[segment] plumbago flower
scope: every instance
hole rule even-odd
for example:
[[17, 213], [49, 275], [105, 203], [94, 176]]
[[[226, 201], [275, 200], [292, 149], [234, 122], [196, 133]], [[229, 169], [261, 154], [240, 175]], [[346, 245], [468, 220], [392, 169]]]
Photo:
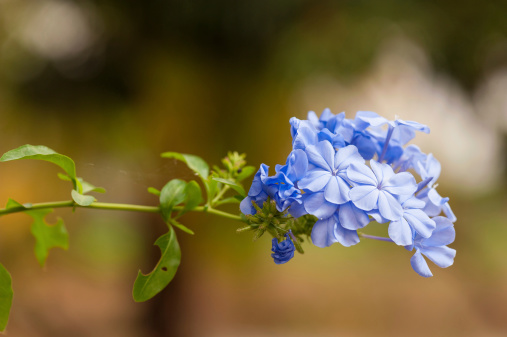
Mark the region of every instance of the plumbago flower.
[[[411, 261], [413, 269], [423, 277], [432, 276], [422, 254], [440, 267], [449, 267], [453, 262], [456, 251], [445, 246], [454, 241], [454, 223], [456, 218], [449, 205], [449, 198], [441, 197], [436, 190], [441, 165], [432, 154], [425, 154], [415, 145], [407, 145], [415, 136], [417, 132], [429, 133], [429, 127], [416, 122], [397, 119], [390, 121], [371, 111], [358, 111], [354, 119], [347, 119], [344, 112], [334, 115], [328, 108], [319, 117], [311, 110], [306, 121], [294, 117], [290, 119], [290, 129], [293, 149], [284, 166], [277, 165], [275, 175], [270, 177], [267, 166], [262, 164], [255, 177], [247, 197], [241, 203], [240, 208], [251, 228], [256, 231], [256, 238], [266, 231], [273, 235], [273, 257], [276, 263], [284, 263], [292, 258], [293, 254], [286, 260], [275, 256], [277, 251], [292, 244], [302, 253], [301, 243], [305, 234], [317, 247], [327, 247], [337, 242], [346, 247], [359, 243], [360, 237], [392, 242], [411, 250], [415, 248], [416, 252]], [[358, 233], [359, 229], [366, 227], [372, 220], [385, 225], [389, 239]]]

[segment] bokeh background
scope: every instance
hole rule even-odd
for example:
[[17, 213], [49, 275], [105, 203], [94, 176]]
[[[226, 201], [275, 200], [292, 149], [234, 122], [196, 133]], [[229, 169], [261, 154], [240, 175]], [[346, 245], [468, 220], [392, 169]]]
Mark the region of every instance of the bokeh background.
[[[388, 243], [366, 241], [347, 249], [336, 244], [326, 250], [305, 245], [306, 253], [279, 267], [271, 261], [269, 237], [252, 243], [250, 234], [235, 234], [239, 223], [201, 214], [189, 214], [183, 222], [197, 233], [194, 237], [178, 232], [183, 255], [182, 264], [172, 284], [156, 298], [141, 304], [132, 302], [131, 288], [139, 269], [148, 273], [160, 255], [153, 243], [167, 229], [156, 215], [92, 210], [57, 210], [51, 218], [63, 217], [70, 233], [70, 250], [53, 249], [43, 270], [34, 259], [29, 217], [19, 213], [0, 219], [0, 260], [12, 274], [15, 297], [7, 332], [9, 336], [186, 336], [507, 336], [507, 148], [507, 1], [418, 1], [204, 0], [128, 1], [0, 0], [0, 111], [1, 153], [24, 144], [46, 145], [76, 160], [78, 175], [108, 191], [99, 201], [155, 205], [158, 199], [145, 191], [150, 185], [159, 188], [174, 177], [192, 179], [192, 174], [178, 162], [159, 158], [160, 152], [173, 151], [196, 154], [215, 164], [230, 150], [245, 152], [251, 165], [283, 163], [290, 149], [289, 117], [304, 118], [310, 109], [320, 113], [325, 107], [352, 117], [357, 110], [373, 110], [387, 117], [414, 120], [431, 126], [431, 135], [419, 134], [415, 141], [425, 152], [432, 152], [443, 164], [439, 193], [449, 196], [457, 217], [456, 262], [450, 269], [431, 268], [435, 276], [424, 280], [410, 268], [411, 253]], [[46, 162], [24, 161], [0, 164], [0, 203], [11, 197], [22, 203], [69, 199], [70, 185], [56, 178], [57, 168]], [[376, 233], [386, 232], [385, 227], [370, 227]]]

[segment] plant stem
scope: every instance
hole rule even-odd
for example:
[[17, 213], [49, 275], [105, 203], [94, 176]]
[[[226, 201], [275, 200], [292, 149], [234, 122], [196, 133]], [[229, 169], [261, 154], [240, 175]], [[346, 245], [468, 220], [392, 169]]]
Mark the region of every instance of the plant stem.
[[358, 235], [363, 238], [372, 239], [380, 241], [392, 242], [394, 241], [389, 238], [381, 237], [377, 236], [369, 235], [358, 232]]
[[[22, 206], [0, 209], [0, 216], [2, 215], [27, 211], [32, 210], [51, 208], [77, 207], [82, 208], [86, 208], [108, 210], [117, 210], [130, 211], [154, 213], [161, 213], [160, 207], [156, 206], [148, 206], [129, 204], [111, 203], [95, 202], [87, 206], [81, 206], [70, 200], [68, 201], [62, 201], [31, 204], [26, 204], [26, 207]], [[192, 210], [192, 211], [209, 213], [235, 220], [241, 220], [240, 216], [232, 214], [211, 208], [207, 207], [199, 206]], [[184, 208], [180, 206], [174, 207], [174, 211], [178, 211]]]

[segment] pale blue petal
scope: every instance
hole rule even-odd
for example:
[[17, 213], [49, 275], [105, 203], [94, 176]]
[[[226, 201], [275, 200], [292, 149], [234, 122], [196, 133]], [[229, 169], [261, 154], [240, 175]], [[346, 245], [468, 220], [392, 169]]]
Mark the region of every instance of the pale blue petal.
[[421, 249], [421, 253], [423, 254], [440, 268], [445, 268], [450, 266], [453, 264], [456, 254], [456, 250], [445, 246], [439, 247], [425, 247]]
[[356, 230], [365, 227], [370, 221], [367, 213], [361, 210], [356, 207], [350, 202], [340, 205], [339, 212], [339, 221], [342, 227], [346, 229], [352, 230]]
[[429, 218], [422, 210], [418, 209], [409, 209], [404, 211], [404, 217], [407, 221], [414, 229], [418, 234], [424, 238], [429, 238], [434, 230], [436, 226], [435, 221]]
[[344, 170], [353, 163], [360, 165], [364, 164], [365, 160], [361, 156], [358, 151], [357, 147], [353, 145], [350, 145], [345, 147], [338, 150], [335, 155], [335, 169], [339, 171]]
[[248, 214], [252, 215], [256, 213], [256, 211], [251, 202], [254, 199], [248, 196], [242, 200], [240, 204], [240, 209], [243, 214], [248, 215]]
[[323, 248], [329, 246], [337, 241], [335, 237], [335, 233], [334, 229], [336, 225], [335, 217], [331, 217], [323, 220], [319, 220], [314, 224], [311, 235], [312, 242], [315, 246]]
[[306, 154], [302, 149], [297, 149], [292, 151], [289, 157], [287, 164], [288, 168], [286, 173], [288, 177], [293, 183], [303, 178], [305, 175], [308, 168], [308, 159]]
[[425, 202], [415, 197], [406, 197], [404, 198], [408, 198], [402, 203], [404, 208], [416, 209], [420, 209], [424, 207], [425, 206]]
[[382, 185], [382, 189], [392, 194], [397, 195], [409, 195], [413, 194], [417, 190], [417, 186], [416, 181], [412, 174], [406, 172], [396, 174], [392, 177], [386, 182]]
[[367, 214], [372, 217], [375, 221], [381, 224], [384, 223], [389, 222], [389, 220], [382, 217], [378, 211], [379, 210], [374, 210], [367, 212]]
[[403, 214], [403, 209], [400, 203], [390, 194], [384, 191], [380, 191], [378, 198], [378, 206], [380, 214], [385, 218], [389, 220], [398, 220]]
[[404, 218], [402, 218], [396, 221], [392, 221], [389, 225], [388, 230], [389, 237], [398, 245], [405, 246], [412, 245], [413, 241], [413, 234], [412, 230], [410, 226]]
[[404, 125], [410, 127], [415, 130], [418, 131], [420, 131], [428, 134], [431, 132], [430, 131], [429, 127], [420, 123], [413, 121], [406, 121], [399, 119], [398, 119], [394, 122], [398, 125]]
[[333, 215], [336, 211], [339, 206], [328, 202], [324, 199], [324, 195], [323, 191], [318, 193], [314, 193], [305, 198], [305, 200], [303, 201], [305, 209], [308, 213], [313, 215], [320, 219], [324, 219], [329, 217]]
[[297, 131], [296, 135], [293, 140], [293, 148], [296, 149], [301, 149], [305, 150], [308, 145], [315, 145], [317, 142], [317, 131], [312, 128], [306, 125], [301, 125]]
[[370, 162], [370, 166], [373, 172], [376, 177], [376, 182], [377, 180], [380, 184], [383, 180], [383, 175], [382, 164], [381, 164], [374, 160], [371, 160]]
[[307, 118], [310, 123], [316, 128], [319, 128], [320, 124], [319, 119], [314, 111], [309, 111], [307, 115]]
[[452, 210], [450, 207], [449, 203], [444, 203], [446, 204], [442, 205], [442, 209], [444, 213], [448, 218], [451, 222], [453, 222], [457, 221], [457, 219]]
[[358, 129], [365, 129], [370, 126], [374, 127], [382, 125], [387, 123], [389, 121], [388, 120], [374, 112], [368, 111], [358, 111], [356, 114], [355, 119], [355, 123]]
[[375, 176], [372, 171], [367, 165], [363, 164], [358, 164], [352, 163], [347, 169], [347, 177], [353, 182], [359, 184], [363, 184], [377, 186], [378, 182]]
[[356, 244], [360, 241], [356, 230], [350, 230], [345, 228], [340, 225], [340, 223], [336, 223], [338, 224], [334, 227], [334, 235], [336, 240], [341, 244], [346, 247], [349, 247]]
[[330, 178], [328, 183], [325, 189], [324, 195], [326, 200], [332, 203], [337, 204], [341, 204], [345, 203], [350, 200], [349, 195], [350, 188], [348, 184], [343, 179], [339, 177], [334, 176]]
[[308, 158], [309, 162], [323, 169], [331, 172], [334, 168], [334, 157], [335, 151], [333, 147], [330, 143], [326, 141], [322, 141], [317, 143], [316, 145], [311, 145], [307, 146], [306, 151]]
[[416, 253], [412, 256], [411, 260], [411, 264], [414, 270], [420, 275], [424, 277], [429, 277], [433, 276], [427, 264], [427, 263], [419, 250], [416, 250]]
[[426, 247], [432, 246], [436, 247], [437, 246], [442, 246], [447, 245], [455, 241], [455, 230], [452, 222], [448, 219], [441, 216], [431, 219], [435, 221], [436, 227], [429, 238], [424, 240], [422, 244]]
[[318, 168], [311, 170], [307, 172], [306, 176], [298, 182], [298, 186], [300, 189], [307, 190], [314, 192], [318, 192], [325, 188], [332, 176], [330, 172]]
[[365, 211], [369, 211], [378, 207], [379, 191], [375, 186], [368, 185], [362, 186], [353, 187], [350, 192], [349, 195], [351, 199], [355, 206]]
[[321, 115], [319, 119], [322, 122], [327, 122], [327, 121], [335, 116], [331, 111], [329, 108], [325, 108], [321, 114]]

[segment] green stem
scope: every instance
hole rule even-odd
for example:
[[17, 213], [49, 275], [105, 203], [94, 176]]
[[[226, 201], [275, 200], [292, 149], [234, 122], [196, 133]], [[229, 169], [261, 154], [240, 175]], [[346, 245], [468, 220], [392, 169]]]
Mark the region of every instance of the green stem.
[[[117, 210], [130, 211], [154, 213], [160, 213], [160, 208], [157, 206], [148, 206], [129, 204], [95, 202], [87, 206], [81, 206], [70, 200], [68, 201], [50, 202], [33, 204], [29, 207], [15, 207], [0, 209], [0, 215], [22, 212], [29, 210], [52, 208], [77, 207], [82, 208], [87, 208], [109, 210]], [[192, 211], [209, 213], [231, 219], [241, 221], [241, 217], [237, 215], [232, 214], [211, 208], [207, 207], [199, 206], [192, 210]], [[173, 208], [176, 211], [183, 209], [180, 205]]]

